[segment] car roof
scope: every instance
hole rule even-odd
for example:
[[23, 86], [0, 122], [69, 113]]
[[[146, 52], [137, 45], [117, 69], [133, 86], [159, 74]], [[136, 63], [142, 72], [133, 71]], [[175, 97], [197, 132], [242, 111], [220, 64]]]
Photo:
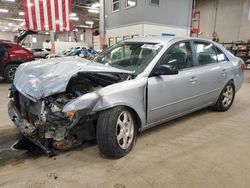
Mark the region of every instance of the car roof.
[[4, 43], [7, 44], [5, 43], [10, 44], [16, 44], [16, 43], [8, 40], [4, 40], [0, 39], [0, 43]]
[[211, 40], [202, 38], [185, 37], [166, 36], [149, 36], [147, 37], [141, 37], [135, 38], [124, 40], [126, 42], [138, 42], [155, 43], [164, 44], [164, 45], [168, 43], [173, 40], [177, 41], [186, 40], [193, 40], [191, 39], [203, 41], [212, 42]]

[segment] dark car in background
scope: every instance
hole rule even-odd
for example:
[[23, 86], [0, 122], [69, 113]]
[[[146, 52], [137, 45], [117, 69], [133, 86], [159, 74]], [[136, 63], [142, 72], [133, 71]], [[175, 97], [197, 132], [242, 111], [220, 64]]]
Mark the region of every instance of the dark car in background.
[[34, 57], [32, 52], [22, 47], [16, 43], [11, 41], [5, 40], [0, 40], [0, 76], [4, 77], [8, 82], [12, 82], [14, 78], [17, 67], [22, 63], [34, 60]]

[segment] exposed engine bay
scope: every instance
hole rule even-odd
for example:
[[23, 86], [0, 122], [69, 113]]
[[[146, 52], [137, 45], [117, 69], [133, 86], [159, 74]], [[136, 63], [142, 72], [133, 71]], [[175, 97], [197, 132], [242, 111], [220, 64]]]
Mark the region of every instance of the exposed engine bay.
[[10, 95], [14, 106], [9, 106], [9, 113], [12, 117], [12, 121], [16, 124], [24, 135], [41, 148], [49, 155], [52, 156], [55, 154], [55, 150], [68, 149], [81, 144], [86, 141], [95, 139], [95, 128], [98, 114], [84, 110], [76, 111], [63, 112], [63, 107], [68, 103], [90, 92], [98, 92], [98, 90], [107, 86], [113, 84], [127, 80], [132, 79], [132, 75], [124, 73], [120, 73], [80, 72], [72, 77], [69, 81], [65, 92], [56, 94], [46, 97], [44, 97], [35, 102], [25, 96], [16, 89], [14, 85], [12, 86]]

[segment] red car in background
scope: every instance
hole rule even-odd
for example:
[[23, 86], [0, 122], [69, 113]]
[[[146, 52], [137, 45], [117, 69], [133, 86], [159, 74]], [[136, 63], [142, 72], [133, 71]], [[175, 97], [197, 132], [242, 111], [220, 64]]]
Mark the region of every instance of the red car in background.
[[14, 78], [14, 76], [18, 66], [22, 63], [34, 60], [34, 57], [32, 52], [22, 47], [18, 44], [14, 42], [5, 40], [0, 40], [0, 76], [4, 77], [8, 82], [12, 82]]

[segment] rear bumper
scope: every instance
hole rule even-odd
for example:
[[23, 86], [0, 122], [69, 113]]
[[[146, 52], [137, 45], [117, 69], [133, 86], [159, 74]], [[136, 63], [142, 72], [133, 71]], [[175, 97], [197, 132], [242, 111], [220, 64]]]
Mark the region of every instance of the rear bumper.
[[55, 154], [54, 151], [51, 150], [46, 147], [39, 141], [38, 136], [37, 129], [34, 125], [30, 124], [27, 120], [23, 118], [16, 106], [14, 102], [11, 100], [8, 105], [8, 112], [9, 116], [17, 128], [19, 129], [20, 133], [26, 137], [35, 144], [41, 148], [44, 152], [50, 156], [52, 156]]

